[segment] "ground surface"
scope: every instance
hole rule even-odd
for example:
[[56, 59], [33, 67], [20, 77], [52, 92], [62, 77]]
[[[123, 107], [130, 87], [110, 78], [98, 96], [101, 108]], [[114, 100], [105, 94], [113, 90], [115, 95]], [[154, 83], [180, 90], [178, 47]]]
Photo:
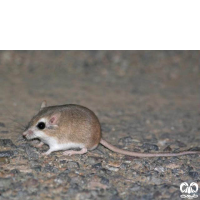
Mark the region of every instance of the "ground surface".
[[180, 199], [180, 192], [179, 187], [182, 182], [194, 182], [199, 183], [200, 177], [200, 159], [199, 155], [165, 158], [138, 158], [120, 155], [112, 152], [101, 146], [85, 155], [63, 156], [61, 152], [56, 152], [46, 157], [41, 156], [41, 153], [47, 150], [47, 145], [41, 149], [33, 148], [33, 142], [23, 140], [22, 136], [23, 128], [38, 110], [42, 101], [46, 99], [49, 105], [72, 103], [83, 105], [93, 110], [99, 118], [102, 125], [104, 139], [121, 148], [142, 152], [177, 152], [190, 149], [195, 150], [200, 150], [200, 113], [199, 109], [200, 65], [200, 52], [192, 51], [188, 52], [170, 51], [74, 51], [67, 52], [51, 51], [6, 52], [2, 51], [0, 55], [0, 199], [74, 199], [78, 200], [93, 199], [129, 200], [136, 199]]

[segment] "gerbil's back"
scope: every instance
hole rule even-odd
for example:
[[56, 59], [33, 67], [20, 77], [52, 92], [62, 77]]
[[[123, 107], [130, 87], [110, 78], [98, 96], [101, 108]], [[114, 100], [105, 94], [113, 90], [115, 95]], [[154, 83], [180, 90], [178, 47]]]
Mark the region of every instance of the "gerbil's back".
[[61, 113], [61, 122], [60, 120], [61, 133], [63, 133], [67, 134], [67, 139], [71, 142], [76, 142], [85, 144], [87, 149], [93, 149], [99, 144], [101, 137], [101, 130], [99, 121], [97, 117], [92, 111], [85, 107], [77, 105], [71, 104], [67, 104], [69, 105], [58, 106], [57, 109], [59, 109]]

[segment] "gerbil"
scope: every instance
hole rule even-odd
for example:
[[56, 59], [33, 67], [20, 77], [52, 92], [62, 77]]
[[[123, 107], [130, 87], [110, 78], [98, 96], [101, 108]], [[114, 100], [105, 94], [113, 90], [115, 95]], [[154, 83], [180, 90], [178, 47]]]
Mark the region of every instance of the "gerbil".
[[[144, 153], [132, 152], [120, 149], [110, 144], [101, 138], [101, 127], [99, 121], [97, 117], [92, 111], [85, 107], [78, 105], [71, 104], [55, 106], [51, 106], [47, 107], [46, 101], [42, 101], [41, 108], [38, 114], [32, 118], [23, 134], [28, 140], [37, 138], [42, 141], [36, 146], [41, 147], [44, 143], [49, 145], [49, 150], [43, 154], [47, 155], [54, 151], [65, 150], [64, 155], [83, 154], [89, 150], [93, 150], [97, 147], [99, 143], [101, 144], [110, 150], [121, 154], [138, 157], [160, 157], [179, 156], [191, 154], [199, 154], [200, 152], [196, 151], [186, 151], [178, 153]], [[80, 151], [68, 150], [72, 148], [80, 148]]]

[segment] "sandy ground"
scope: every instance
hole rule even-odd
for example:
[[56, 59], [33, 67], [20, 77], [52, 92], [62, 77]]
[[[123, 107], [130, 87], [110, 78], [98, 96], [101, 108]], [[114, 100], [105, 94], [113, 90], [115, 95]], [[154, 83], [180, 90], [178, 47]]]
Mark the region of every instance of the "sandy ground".
[[194, 182], [199, 183], [200, 173], [200, 155], [192, 155], [169, 158], [138, 158], [120, 155], [112, 152], [101, 146], [85, 155], [77, 155], [70, 157], [63, 156], [61, 152], [56, 152], [46, 157], [41, 156], [41, 153], [47, 150], [47, 145], [41, 149], [34, 148], [33, 142], [23, 140], [22, 135], [23, 130], [33, 115], [37, 113], [43, 100], [47, 100], [48, 105], [66, 104], [71, 103], [84, 105], [94, 111], [101, 121], [103, 138], [118, 147], [132, 151], [145, 152], [177, 152], [185, 150], [200, 150], [200, 118], [199, 103], [200, 69], [200, 51], [195, 51], [0, 51], [0, 199], [106, 199], [117, 200], [124, 199], [128, 200], [135, 199], [180, 199], [181, 193], [179, 187], [182, 182]]

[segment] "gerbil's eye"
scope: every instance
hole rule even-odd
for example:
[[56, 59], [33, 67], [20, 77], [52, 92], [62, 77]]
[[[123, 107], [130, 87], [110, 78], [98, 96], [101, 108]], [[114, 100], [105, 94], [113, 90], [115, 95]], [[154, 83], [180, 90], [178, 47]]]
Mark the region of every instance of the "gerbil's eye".
[[45, 128], [45, 123], [43, 122], [39, 122], [41, 123], [38, 123], [37, 127], [42, 130], [43, 129]]

